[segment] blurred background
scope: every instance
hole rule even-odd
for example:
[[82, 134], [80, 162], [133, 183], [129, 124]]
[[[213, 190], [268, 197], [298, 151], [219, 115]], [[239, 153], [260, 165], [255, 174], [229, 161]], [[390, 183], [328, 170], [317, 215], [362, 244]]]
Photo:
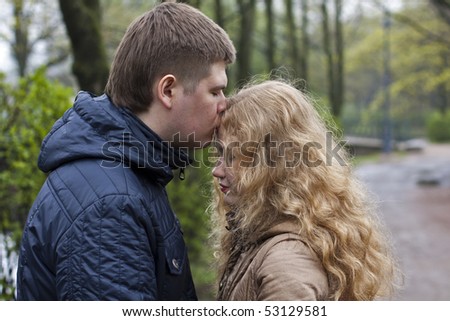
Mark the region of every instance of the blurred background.
[[[191, 0], [186, 2], [198, 8], [219, 24], [228, 32], [238, 51], [237, 62], [228, 70], [230, 92], [255, 75], [279, 75], [293, 79], [300, 79], [299, 88], [309, 93], [325, 112], [324, 117], [336, 123], [345, 145], [354, 156], [355, 172], [367, 185], [377, 200], [406, 280], [394, 300], [450, 300], [450, 66], [450, 0]], [[45, 178], [36, 165], [41, 141], [54, 123], [70, 105], [79, 89], [101, 94], [104, 87], [114, 52], [130, 21], [160, 1], [126, 0], [0, 0], [0, 300], [14, 299], [17, 250], [27, 213]], [[206, 161], [186, 171], [186, 181], [175, 180], [167, 186], [172, 205], [181, 220], [189, 250], [195, 282], [201, 300], [214, 300], [215, 269], [212, 265], [213, 255], [208, 239], [209, 232], [207, 208], [209, 200], [211, 168]]]

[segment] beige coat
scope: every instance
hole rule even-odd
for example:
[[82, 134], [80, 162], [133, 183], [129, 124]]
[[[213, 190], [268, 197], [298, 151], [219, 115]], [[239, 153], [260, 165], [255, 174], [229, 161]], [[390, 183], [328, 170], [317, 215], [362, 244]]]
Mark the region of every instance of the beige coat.
[[327, 275], [316, 254], [309, 249], [295, 232], [292, 225], [286, 222], [276, 226], [262, 236], [263, 241], [259, 246], [241, 254], [236, 264], [230, 272], [229, 277], [219, 286], [223, 287], [223, 300], [236, 300], [240, 301], [249, 300], [278, 300], [282, 301], [293, 300], [326, 300], [329, 291]]

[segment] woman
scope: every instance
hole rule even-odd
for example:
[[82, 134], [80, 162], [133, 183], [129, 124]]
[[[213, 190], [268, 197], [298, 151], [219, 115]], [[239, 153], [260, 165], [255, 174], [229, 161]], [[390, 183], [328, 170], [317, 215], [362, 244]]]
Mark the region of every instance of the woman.
[[220, 157], [213, 171], [215, 182], [214, 218], [220, 281], [218, 300], [371, 300], [384, 297], [392, 292], [396, 268], [388, 244], [362, 187], [353, 176], [344, 152], [332, 139], [331, 134], [313, 106], [302, 93], [286, 83], [278, 81], [268, 81], [242, 89], [229, 99], [228, 106], [222, 118], [217, 140]]

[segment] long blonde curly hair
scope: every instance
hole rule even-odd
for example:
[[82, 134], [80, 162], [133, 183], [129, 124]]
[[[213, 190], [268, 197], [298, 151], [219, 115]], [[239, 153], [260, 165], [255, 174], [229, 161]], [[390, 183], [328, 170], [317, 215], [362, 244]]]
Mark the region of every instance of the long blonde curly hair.
[[[241, 247], [255, 245], [259, 236], [280, 221], [292, 220], [305, 242], [319, 257], [328, 275], [330, 290], [328, 300], [371, 300], [388, 297], [394, 292], [397, 270], [390, 248], [390, 242], [375, 213], [375, 207], [363, 186], [354, 176], [344, 148], [336, 152], [339, 148], [329, 129], [306, 95], [284, 81], [269, 80], [258, 84], [251, 84], [230, 97], [227, 108], [221, 119], [220, 136], [226, 138], [225, 145], [231, 141], [242, 143], [240, 150], [233, 149], [234, 165], [234, 183], [231, 189], [238, 197], [237, 204], [231, 208], [225, 204], [216, 179], [214, 197], [212, 205], [213, 233], [218, 261], [219, 277], [224, 274], [236, 243]], [[229, 211], [236, 226], [233, 234], [228, 231], [230, 223]]]

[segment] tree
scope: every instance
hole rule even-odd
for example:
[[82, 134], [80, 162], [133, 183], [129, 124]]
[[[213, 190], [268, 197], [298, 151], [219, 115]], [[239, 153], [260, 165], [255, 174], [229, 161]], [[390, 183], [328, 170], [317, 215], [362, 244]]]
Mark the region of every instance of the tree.
[[[201, 4], [201, 0], [182, 0], [174, 1], [172, 0], [172, 2], [180, 2], [188, 4], [195, 7], [199, 8]], [[166, 1], [169, 2], [171, 1]], [[163, 0], [162, 2], [164, 2]]]
[[[413, 102], [410, 102], [410, 107], [417, 107], [423, 110], [424, 104], [440, 111], [443, 116], [448, 108], [450, 88], [450, 51], [448, 42], [442, 41], [445, 39], [450, 39], [450, 29], [444, 27], [442, 20], [436, 19], [436, 15], [431, 12], [426, 10], [421, 6], [411, 8], [401, 14], [417, 21], [421, 21], [420, 28], [414, 27], [407, 23], [402, 24], [401, 27], [396, 28], [397, 35], [395, 41], [401, 38], [402, 49], [395, 47], [394, 50], [400, 50], [404, 51], [402, 59], [394, 60], [394, 73], [397, 69], [392, 87], [393, 94], [398, 95], [412, 94], [416, 97]], [[401, 104], [403, 108], [407, 108], [406, 101]], [[429, 37], [430, 33], [436, 35], [436, 37]], [[413, 28], [407, 36], [406, 30], [410, 30]], [[398, 13], [393, 17], [398, 19]], [[408, 37], [410, 42], [406, 42], [406, 37]], [[416, 106], [421, 101], [422, 106]], [[397, 56], [400, 56], [401, 52], [397, 52]], [[403, 68], [397, 68], [400, 64]], [[403, 20], [396, 20], [403, 23]], [[404, 32], [399, 34], [399, 30]]]
[[310, 41], [308, 32], [309, 24], [308, 10], [309, 10], [308, 0], [301, 0], [301, 18], [302, 16], [301, 23], [301, 43], [302, 53], [299, 58], [300, 62], [301, 77], [308, 83], [308, 68], [310, 45]]
[[296, 26], [295, 19], [293, 11], [293, 0], [285, 0], [286, 14], [288, 33], [288, 37], [289, 51], [290, 61], [294, 71], [296, 78], [300, 76], [302, 72], [299, 68], [299, 61], [300, 61], [299, 57], [299, 53], [297, 35], [297, 30], [298, 30]]
[[[20, 240], [23, 226], [26, 221], [28, 212], [46, 177], [37, 167], [37, 160], [42, 140], [48, 132], [53, 124], [70, 105], [73, 93], [72, 89], [63, 86], [57, 82], [49, 81], [45, 76], [45, 69], [40, 68], [35, 73], [21, 79], [16, 87], [6, 83], [4, 74], [0, 74], [0, 124], [0, 230], [1, 240], [5, 242], [5, 248], [9, 250], [7, 255], [13, 255]], [[0, 275], [0, 298], [12, 299], [14, 285], [10, 275], [4, 271]]]
[[[4, 9], [2, 19], [8, 27], [3, 29], [0, 35], [0, 39], [7, 43], [11, 49], [13, 59], [17, 67], [17, 73], [19, 77], [23, 77], [34, 69], [36, 64], [32, 62], [33, 55], [39, 46], [45, 48], [45, 57], [41, 54], [39, 57], [39, 64], [44, 64], [47, 66], [51, 66], [59, 64], [67, 58], [69, 54], [69, 47], [62, 34], [60, 26], [60, 18], [52, 1], [46, 0], [4, 0], [0, 5]], [[11, 9], [11, 16], [5, 15], [7, 7]]]
[[265, 5], [266, 27], [266, 40], [267, 44], [266, 51], [266, 57], [269, 70], [273, 70], [276, 67], [275, 62], [275, 39], [274, 28], [273, 5], [273, 0], [265, 0]]
[[430, 0], [430, 2], [435, 8], [437, 12], [440, 16], [447, 24], [448, 25], [450, 25], [450, 1], [448, 0]]
[[225, 18], [223, 13], [224, 11], [222, 0], [215, 0], [215, 4], [214, 8], [215, 12], [215, 22], [220, 26], [223, 28], [224, 28], [225, 24]]
[[[450, 51], [445, 39], [450, 39], [449, 30], [444, 23], [432, 10], [428, 10], [424, 3], [411, 4], [401, 10], [392, 13], [393, 23], [390, 33], [391, 45], [391, 69], [392, 79], [390, 87], [391, 115], [394, 133], [394, 139], [402, 139], [425, 135], [425, 124], [428, 116], [438, 110], [441, 115], [445, 115], [448, 107], [450, 88], [450, 68], [449, 63]], [[366, 132], [371, 128], [375, 128], [382, 118], [382, 109], [384, 98], [382, 90], [382, 48], [381, 9], [376, 16], [372, 15], [364, 17], [357, 22], [354, 27], [358, 30], [347, 43], [346, 67], [347, 93], [348, 91], [347, 103], [352, 110], [358, 111], [359, 115], [353, 121], [361, 126], [357, 132], [375, 136], [376, 132]], [[344, 118], [348, 119], [348, 112]]]
[[335, 85], [334, 80], [335, 82], [334, 68], [332, 47], [331, 42], [329, 22], [329, 17], [327, 4], [329, 0], [323, 0], [321, 3], [322, 20], [323, 44], [323, 48], [326, 59], [327, 66], [326, 70], [327, 70], [328, 91], [328, 95], [329, 101], [333, 109], [335, 99], [334, 94], [335, 93], [334, 89]]
[[72, 1], [59, 0], [60, 7], [69, 38], [70, 38], [74, 60], [72, 68], [73, 72], [77, 79], [80, 88], [98, 94], [102, 93], [106, 84], [109, 72], [109, 65], [101, 31], [101, 9], [99, 0], [70, 0]]
[[102, 25], [101, 30], [107, 55], [107, 61], [111, 62], [118, 46], [125, 32], [128, 25], [134, 20], [155, 5], [160, 0], [146, 1], [136, 0], [131, 2], [126, 0], [101, 0], [102, 16]]
[[13, 2], [13, 8], [15, 21], [14, 26], [14, 42], [12, 45], [13, 52], [18, 66], [18, 72], [20, 77], [24, 77], [25, 73], [29, 56], [31, 51], [31, 45], [28, 38], [29, 34], [28, 32], [30, 23], [30, 18], [25, 15], [23, 5], [23, 0], [18, 0]]
[[241, 1], [238, 1], [239, 14], [240, 18], [240, 35], [238, 41], [237, 58], [236, 56], [237, 64], [237, 76], [236, 83], [238, 84], [243, 81], [247, 80], [251, 75], [251, 65], [252, 45], [252, 41], [254, 26], [254, 21], [256, 6], [256, 0], [245, 0]]
[[[341, 115], [342, 108], [344, 101], [344, 49], [343, 45], [342, 18], [342, 0], [334, 0], [335, 13], [334, 26], [334, 34], [330, 26], [328, 8], [328, 0], [323, 0], [321, 3], [322, 21], [323, 43], [324, 52], [326, 57], [327, 67], [328, 93], [329, 101], [333, 115], [337, 118]], [[332, 39], [334, 39], [334, 47], [333, 44]]]
[[345, 82], [344, 71], [344, 41], [343, 37], [342, 16], [343, 0], [334, 0], [335, 6], [335, 45], [336, 59], [334, 69], [335, 67], [334, 93], [333, 112], [334, 115], [339, 117], [341, 114], [344, 102], [345, 92], [345, 87], [344, 80]]

